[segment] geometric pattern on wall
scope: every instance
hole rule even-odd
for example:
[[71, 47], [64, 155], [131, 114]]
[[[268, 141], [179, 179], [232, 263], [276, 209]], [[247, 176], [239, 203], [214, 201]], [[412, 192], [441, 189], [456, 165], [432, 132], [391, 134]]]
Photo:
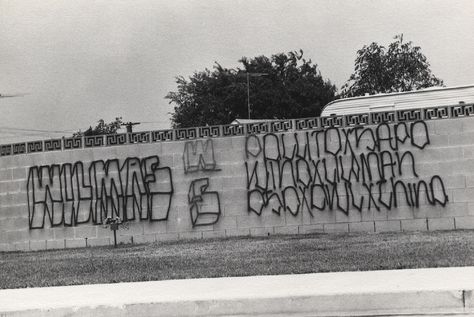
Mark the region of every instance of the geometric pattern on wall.
[[320, 118], [321, 122], [320, 126], [323, 128], [343, 127], [344, 125], [344, 117], [342, 116], [331, 116], [327, 117], [322, 117]]
[[441, 119], [445, 119], [450, 117], [450, 108], [448, 107], [439, 107], [437, 108], [429, 108], [423, 109], [424, 111], [424, 119], [427, 120]]
[[95, 136], [88, 136], [84, 137], [84, 145], [86, 148], [95, 147], [99, 147], [104, 145], [104, 138], [102, 135], [99, 135]]
[[345, 115], [345, 123], [347, 127], [358, 126], [368, 125], [369, 123], [369, 115], [367, 114], [348, 114], [350, 115]]
[[28, 153], [41, 152], [43, 151], [43, 141], [32, 141], [27, 143], [27, 151]]
[[61, 150], [62, 148], [62, 144], [61, 139], [51, 139], [49, 140], [45, 140], [44, 143], [44, 151], [54, 151]]
[[234, 124], [218, 126], [212, 126], [159, 130], [118, 134], [78, 137], [65, 137], [58, 139], [52, 139], [0, 145], [0, 156], [8, 156], [20, 154], [88, 148], [108, 146], [114, 146], [141, 143], [187, 140], [193, 140], [201, 138], [210, 138], [247, 135], [253, 134], [285, 132], [306, 130], [323, 129], [337, 127], [349, 127], [422, 120], [433, 120], [464, 117], [474, 116], [474, 104], [458, 104], [451, 106], [434, 107], [419, 109], [412, 109], [392, 111], [342, 115], [336, 116], [304, 118], [255, 122], [244, 124]]
[[295, 124], [296, 130], [304, 130], [315, 129], [320, 128], [320, 118], [316, 117], [314, 118], [309, 118], [295, 119]]
[[14, 155], [18, 154], [22, 154], [26, 153], [26, 143], [22, 142], [24, 143], [16, 143], [12, 145], [13, 149], [12, 154]]
[[65, 150], [68, 149], [79, 149], [83, 147], [83, 138], [79, 137], [71, 137], [69, 138], [64, 138], [62, 139], [63, 143], [63, 147]]
[[285, 121], [271, 121], [270, 124], [270, 128], [271, 132], [275, 133], [276, 132], [287, 132], [292, 130], [293, 128], [293, 122], [292, 120], [289, 120]]
[[207, 126], [203, 127], [198, 127], [198, 137], [200, 138], [219, 137], [221, 136], [220, 129], [221, 131], [220, 126]]
[[421, 109], [411, 109], [407, 110], [401, 110], [396, 112], [398, 122], [409, 121], [414, 121], [421, 120], [422, 118], [422, 113]]
[[152, 141], [152, 142], [167, 141], [171, 141], [175, 140], [174, 135], [174, 130], [169, 129], [167, 130], [151, 131]]
[[396, 122], [396, 112], [394, 111], [388, 111], [386, 112], [374, 112], [370, 113], [370, 120], [371, 124], [376, 125], [383, 123], [387, 123]]
[[269, 123], [267, 122], [258, 122], [254, 123], [250, 123], [246, 124], [247, 130], [247, 134], [255, 134], [268, 133], [269, 131]]

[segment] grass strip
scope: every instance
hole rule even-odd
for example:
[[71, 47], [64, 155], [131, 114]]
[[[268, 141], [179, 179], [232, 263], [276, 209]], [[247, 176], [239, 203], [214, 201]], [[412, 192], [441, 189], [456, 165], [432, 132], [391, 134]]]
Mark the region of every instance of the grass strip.
[[27, 252], [0, 253], [0, 288], [15, 288], [104, 283], [237, 276], [292, 274], [326, 272], [379, 270], [436, 267], [467, 266], [474, 265], [474, 229], [453, 231], [389, 233], [369, 234], [326, 234], [235, 238], [206, 240], [195, 240], [132, 245], [122, 245], [117, 248], [109, 247], [94, 247], [73, 249]]

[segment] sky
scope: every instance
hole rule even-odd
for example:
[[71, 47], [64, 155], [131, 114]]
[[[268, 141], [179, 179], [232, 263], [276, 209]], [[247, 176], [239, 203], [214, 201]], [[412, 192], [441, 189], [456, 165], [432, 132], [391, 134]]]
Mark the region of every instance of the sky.
[[433, 73], [444, 81], [446, 86], [474, 85], [474, 2], [470, 0], [353, 0], [304, 0], [202, 0], [198, 1], [122, 0], [95, 1], [87, 0], [0, 0], [0, 95], [19, 94], [16, 98], [0, 98], [1, 121], [0, 126], [0, 144], [69, 135], [78, 130], [83, 131], [101, 119], [109, 122], [120, 116], [125, 121], [143, 122], [134, 130], [170, 129], [170, 113], [174, 108], [165, 97], [168, 92], [176, 90], [175, 76], [190, 77], [194, 72], [210, 68], [217, 62], [225, 67], [237, 67], [240, 57], [253, 57], [303, 49], [305, 57], [317, 64], [323, 77], [330, 80], [340, 89], [353, 71], [357, 49], [374, 42], [387, 46], [397, 34], [404, 33], [404, 39], [420, 46], [430, 63]]

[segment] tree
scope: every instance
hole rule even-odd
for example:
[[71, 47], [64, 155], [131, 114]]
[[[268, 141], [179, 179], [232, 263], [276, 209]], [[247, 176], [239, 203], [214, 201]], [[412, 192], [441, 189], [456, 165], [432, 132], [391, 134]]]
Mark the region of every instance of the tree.
[[244, 57], [239, 60], [242, 68], [226, 69], [216, 62], [212, 71], [208, 69], [193, 74], [188, 80], [181, 76], [176, 78], [177, 92], [169, 92], [166, 97], [174, 107], [171, 120], [174, 128], [209, 125], [228, 124], [238, 118], [248, 118], [247, 103], [247, 73], [249, 73], [249, 90], [252, 119], [283, 119], [301, 117], [316, 116], [320, 114], [322, 107], [335, 98], [336, 88], [330, 81], [323, 79], [316, 65], [310, 60], [303, 59], [303, 50], [298, 52], [280, 53], [270, 57], [260, 56], [251, 59]]
[[421, 51], [420, 46], [414, 46], [412, 42], [403, 42], [403, 33], [394, 37], [395, 41], [390, 44], [388, 49], [374, 42], [357, 51], [357, 56], [355, 60], [355, 71], [350, 77], [348, 81], [342, 88], [341, 97], [353, 97], [368, 94], [386, 93], [407, 91], [436, 86], [443, 86], [443, 81], [432, 74], [429, 63], [426, 57]]
[[107, 123], [102, 119], [99, 120], [97, 125], [96, 125], [93, 129], [91, 125], [87, 130], [83, 131], [85, 132], [79, 131], [73, 134], [73, 137], [89, 136], [98, 135], [112, 134], [116, 134], [118, 129], [120, 129], [123, 122], [122, 121], [122, 117], [116, 117], [114, 121]]

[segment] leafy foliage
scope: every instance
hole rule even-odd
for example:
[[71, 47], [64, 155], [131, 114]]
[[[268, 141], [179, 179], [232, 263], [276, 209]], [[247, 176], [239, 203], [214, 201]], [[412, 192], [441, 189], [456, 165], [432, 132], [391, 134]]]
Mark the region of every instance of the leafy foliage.
[[248, 118], [247, 103], [247, 73], [249, 73], [249, 89], [252, 119], [279, 119], [314, 116], [318, 116], [323, 106], [335, 99], [336, 88], [329, 80], [325, 81], [322, 77], [316, 65], [310, 60], [303, 59], [303, 50], [298, 52], [280, 53], [270, 57], [260, 56], [251, 59], [244, 57], [239, 60], [243, 67], [232, 69], [227, 69], [216, 63], [212, 71], [208, 69], [193, 74], [188, 80], [181, 76], [176, 78], [177, 91], [168, 93], [166, 97], [171, 103], [175, 104], [171, 119], [174, 128], [222, 124], [227, 124], [238, 118]]
[[123, 124], [122, 119], [122, 117], [116, 117], [114, 121], [107, 123], [102, 119], [99, 120], [97, 125], [96, 125], [93, 129], [91, 125], [87, 130], [83, 131], [85, 132], [79, 131], [73, 134], [73, 137], [90, 136], [95, 135], [116, 134], [118, 129], [120, 129], [122, 124]]
[[357, 51], [357, 56], [355, 60], [355, 71], [350, 77], [348, 81], [342, 88], [342, 97], [353, 97], [367, 94], [398, 92], [414, 90], [435, 86], [443, 86], [443, 81], [433, 75], [430, 69], [430, 65], [426, 57], [421, 51], [420, 46], [414, 46], [412, 42], [403, 42], [403, 33], [394, 37], [395, 41], [390, 44], [388, 49], [374, 42]]

